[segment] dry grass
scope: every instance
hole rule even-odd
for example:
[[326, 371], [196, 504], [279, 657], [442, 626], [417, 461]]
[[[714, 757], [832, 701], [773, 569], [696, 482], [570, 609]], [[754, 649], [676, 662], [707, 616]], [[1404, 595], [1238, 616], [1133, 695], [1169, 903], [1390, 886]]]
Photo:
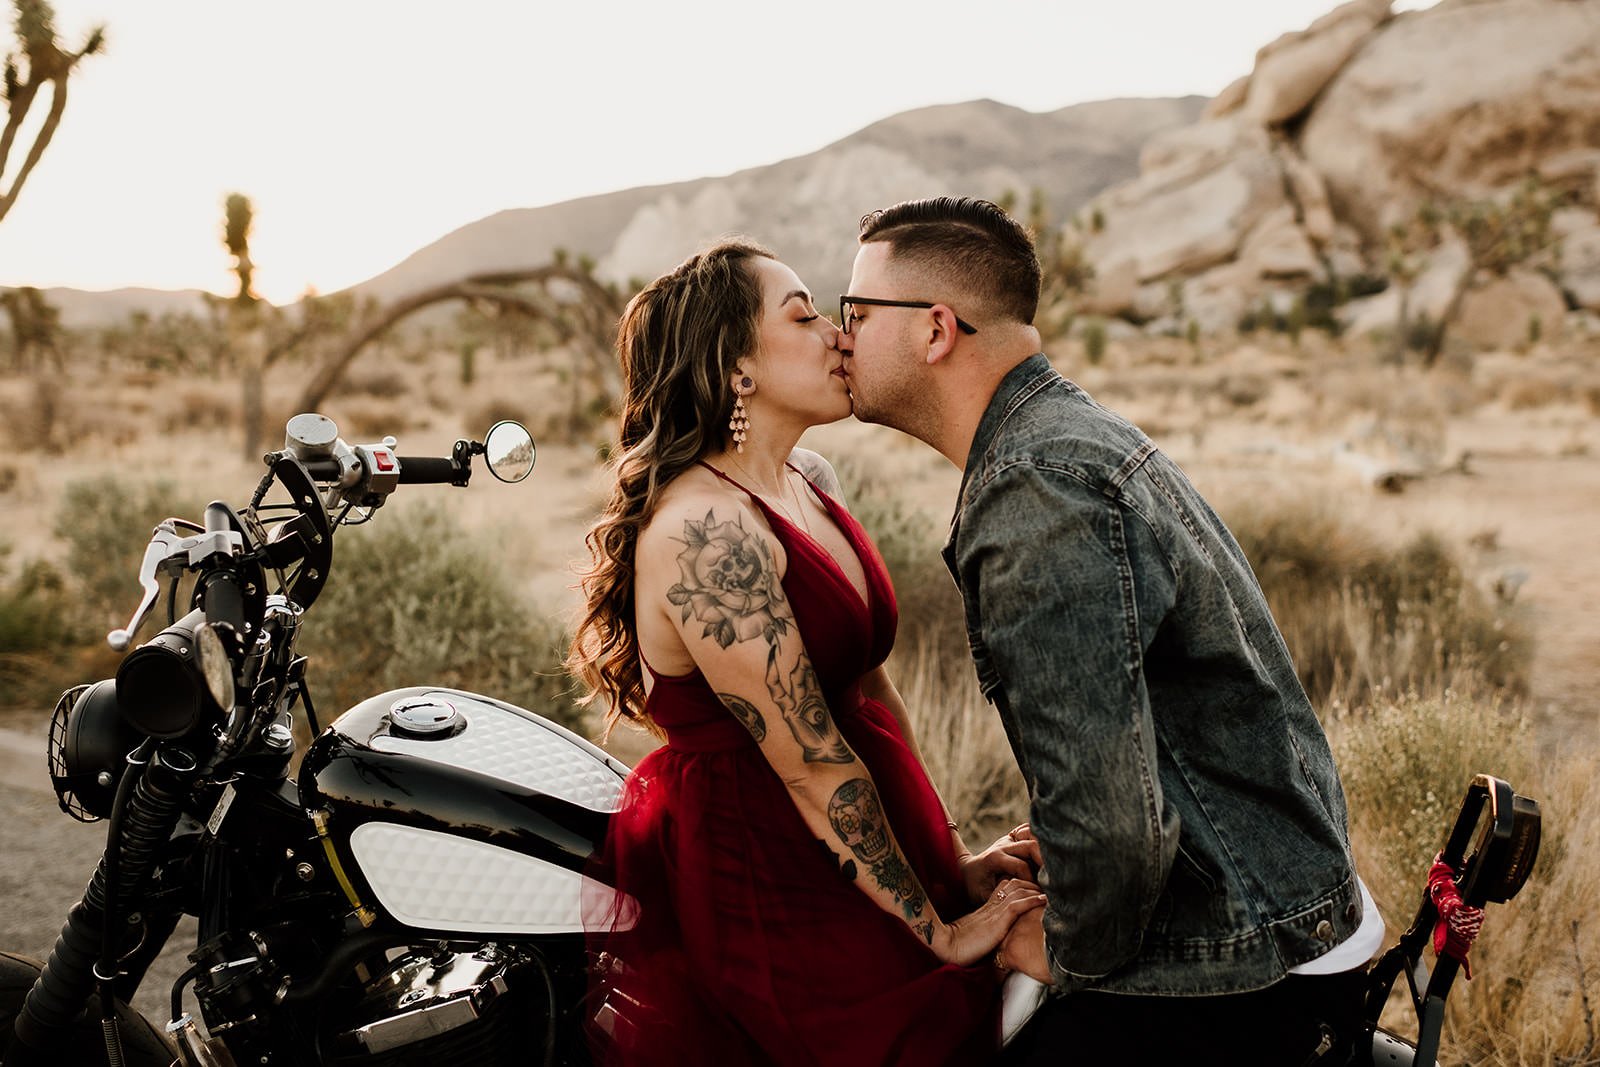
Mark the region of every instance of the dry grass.
[[[1600, 923], [1593, 918], [1594, 888], [1600, 878], [1600, 762], [1591, 751], [1568, 751], [1553, 759], [1540, 760], [1521, 710], [1481, 691], [1438, 690], [1380, 699], [1362, 714], [1346, 714], [1330, 724], [1352, 815], [1352, 838], [1359, 866], [1387, 920], [1390, 941], [1411, 921], [1432, 855], [1439, 851], [1471, 776], [1482, 771], [1501, 777], [1542, 805], [1543, 844], [1532, 878], [1510, 904], [1490, 906], [1479, 944], [1472, 950], [1474, 980], [1458, 981], [1452, 993], [1441, 1062], [1522, 1066], [1581, 1064], [1594, 1051], [1592, 1022], [1585, 1018], [1580, 990], [1586, 990], [1592, 1006], [1600, 989]], [[1413, 1022], [1392, 1009], [1385, 1022], [1403, 1030]]]
[[1388, 546], [1325, 503], [1308, 499], [1242, 503], [1224, 508], [1230, 525], [1257, 575], [1296, 662], [1302, 681], [1317, 707], [1363, 705], [1375, 694], [1411, 689], [1442, 690], [1466, 675], [1481, 676], [1501, 690], [1526, 692], [1533, 646], [1519, 618], [1509, 607], [1492, 602], [1470, 582], [1458, 551], [1437, 535], [1425, 532], [1398, 546]]
[[328, 405], [329, 413], [339, 427], [342, 435], [353, 441], [375, 441], [386, 435], [401, 433], [414, 425], [416, 412], [415, 405], [402, 401], [357, 395], [340, 397]]
[[907, 707], [931, 779], [940, 791], [953, 818], [960, 824], [969, 846], [982, 847], [1009, 828], [1027, 819], [1028, 803], [1025, 789], [997, 714], [983, 699], [965, 662], [966, 684], [951, 681], [946, 657], [926, 641], [914, 649], [898, 651], [890, 669]]
[[240, 406], [238, 386], [225, 383], [194, 382], [176, 390], [174, 399], [164, 413], [164, 424], [169, 431], [178, 431], [198, 429], [231, 431], [238, 423]]

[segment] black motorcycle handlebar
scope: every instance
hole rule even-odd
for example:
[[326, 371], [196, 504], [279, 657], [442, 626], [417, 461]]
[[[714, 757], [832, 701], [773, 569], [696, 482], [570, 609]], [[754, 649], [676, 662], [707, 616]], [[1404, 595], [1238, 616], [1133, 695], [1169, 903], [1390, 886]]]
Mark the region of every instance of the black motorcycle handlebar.
[[400, 466], [399, 477], [400, 484], [455, 484], [460, 478], [461, 472], [453, 459], [444, 457], [412, 457], [396, 456]]

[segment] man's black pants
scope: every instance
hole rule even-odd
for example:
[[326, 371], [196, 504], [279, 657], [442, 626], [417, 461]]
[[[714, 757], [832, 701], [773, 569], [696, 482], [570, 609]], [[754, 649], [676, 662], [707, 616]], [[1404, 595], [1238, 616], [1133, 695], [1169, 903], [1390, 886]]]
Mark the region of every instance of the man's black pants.
[[[1241, 994], [1198, 997], [1143, 997], [1089, 991], [1049, 998], [1007, 1048], [998, 1062], [1006, 1067], [1044, 1067], [1113, 1064], [1229, 1065], [1233, 1067], [1299, 1067], [1303, 1064], [1332, 1065], [1345, 1063], [1363, 1025], [1364, 970], [1321, 976], [1291, 975], [1264, 990]], [[1332, 1044], [1320, 1058], [1315, 1055], [1327, 1036]]]

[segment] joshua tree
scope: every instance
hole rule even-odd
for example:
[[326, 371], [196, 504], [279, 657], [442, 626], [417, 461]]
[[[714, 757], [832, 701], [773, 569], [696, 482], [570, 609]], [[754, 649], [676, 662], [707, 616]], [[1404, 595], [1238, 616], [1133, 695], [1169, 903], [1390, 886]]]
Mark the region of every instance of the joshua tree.
[[[1087, 258], [1081, 233], [1082, 220], [1075, 218], [1069, 227], [1054, 224], [1044, 192], [1035, 186], [1030, 193], [1027, 214], [1027, 226], [1034, 236], [1042, 271], [1042, 285], [1039, 303], [1041, 328], [1047, 337], [1065, 334], [1070, 327], [1077, 311], [1078, 298], [1087, 292], [1095, 276], [1094, 269]], [[996, 202], [1009, 213], [1015, 213], [1018, 199], [1015, 191], [1007, 190]]]
[[1442, 351], [1447, 331], [1458, 315], [1466, 293], [1488, 276], [1503, 276], [1516, 267], [1559, 256], [1560, 243], [1551, 226], [1554, 212], [1565, 200], [1565, 191], [1544, 185], [1537, 177], [1530, 177], [1508, 197], [1476, 200], [1460, 199], [1425, 205], [1418, 214], [1417, 225], [1432, 243], [1438, 243], [1445, 225], [1458, 234], [1466, 246], [1468, 261], [1451, 294], [1423, 355], [1424, 365], [1432, 366]]
[[6, 216], [58, 128], [66, 106], [69, 75], [83, 57], [99, 52], [104, 44], [104, 26], [97, 26], [91, 31], [82, 47], [74, 52], [61, 50], [56, 39], [53, 7], [45, 0], [13, 0], [17, 49], [5, 56], [3, 94], [7, 107], [6, 123], [0, 135], [0, 180], [4, 179], [12, 149], [18, 146], [18, 134], [42, 87], [49, 83], [53, 90], [49, 110], [8, 187], [0, 183], [0, 221]]
[[569, 422], [574, 430], [583, 419], [585, 391], [597, 405], [609, 405], [620, 391], [620, 372], [614, 353], [616, 327], [626, 300], [619, 288], [596, 279], [592, 262], [581, 256], [575, 264], [560, 254], [544, 267], [471, 276], [406, 296], [379, 310], [322, 365], [300, 398], [297, 410], [316, 410], [337, 386], [347, 366], [365, 347], [380, 338], [404, 318], [427, 307], [447, 301], [462, 300], [480, 312], [491, 307], [500, 315], [515, 314], [548, 331], [540, 336], [566, 349], [572, 360]]
[[13, 341], [12, 363], [14, 371], [26, 371], [32, 356], [36, 356], [40, 370], [44, 369], [45, 357], [49, 355], [58, 371], [62, 369], [60, 310], [51, 305], [40, 290], [32, 286], [0, 291], [0, 305], [10, 318]]
[[253, 291], [253, 264], [249, 252], [249, 240], [253, 224], [253, 206], [248, 198], [235, 192], [226, 199], [223, 233], [224, 245], [232, 256], [239, 289], [225, 307], [231, 359], [239, 368], [242, 386], [241, 407], [244, 455], [252, 459], [260, 454], [265, 428], [263, 395], [265, 374], [276, 362], [317, 337], [344, 329], [355, 304], [349, 297], [318, 298], [310, 293], [300, 300], [298, 321], [261, 299]]

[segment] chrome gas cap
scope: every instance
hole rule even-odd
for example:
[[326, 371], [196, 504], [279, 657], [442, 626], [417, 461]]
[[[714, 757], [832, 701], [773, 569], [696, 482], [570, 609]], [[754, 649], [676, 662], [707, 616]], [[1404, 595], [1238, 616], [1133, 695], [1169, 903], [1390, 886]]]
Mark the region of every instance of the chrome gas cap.
[[406, 734], [419, 737], [441, 737], [453, 734], [462, 722], [462, 716], [453, 704], [436, 696], [424, 695], [397, 700], [390, 708], [390, 717], [394, 728]]

